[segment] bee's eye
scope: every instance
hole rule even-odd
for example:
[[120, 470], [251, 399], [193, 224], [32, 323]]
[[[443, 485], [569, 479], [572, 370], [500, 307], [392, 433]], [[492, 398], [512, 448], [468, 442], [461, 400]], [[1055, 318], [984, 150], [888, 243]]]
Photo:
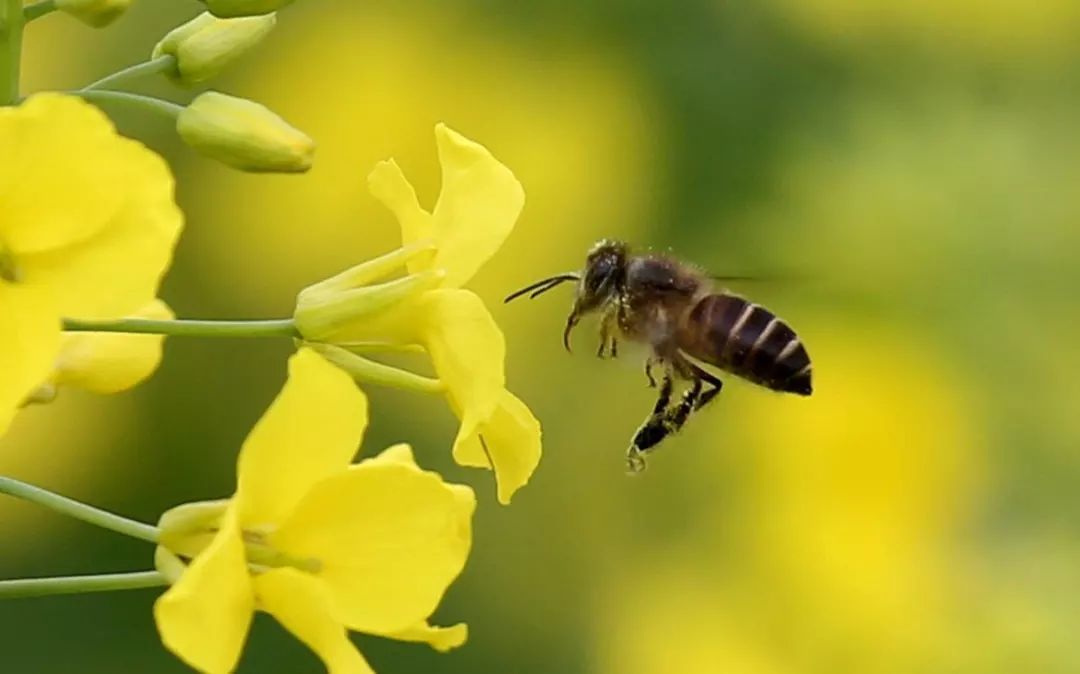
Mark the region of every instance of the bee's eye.
[[614, 263], [610, 258], [606, 257], [600, 259], [592, 265], [585, 277], [585, 290], [591, 294], [594, 294], [600, 291], [607, 281], [609, 281], [614, 271]]

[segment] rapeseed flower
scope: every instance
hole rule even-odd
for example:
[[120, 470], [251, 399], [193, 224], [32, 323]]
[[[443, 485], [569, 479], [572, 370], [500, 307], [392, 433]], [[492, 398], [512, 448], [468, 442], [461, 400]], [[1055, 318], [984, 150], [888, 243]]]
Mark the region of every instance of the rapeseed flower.
[[350, 465], [367, 424], [367, 400], [348, 376], [312, 351], [303, 347], [289, 360], [289, 381], [245, 441], [238, 459], [237, 491], [230, 500], [186, 504], [163, 514], [157, 568], [175, 583], [155, 604], [155, 618], [164, 644], [188, 664], [205, 673], [230, 672], [238, 661], [254, 611], [265, 610], [321, 657], [332, 674], [371, 672], [370, 668], [348, 638], [347, 629], [410, 641], [423, 641], [442, 651], [462, 644], [466, 637], [466, 625], [438, 628], [427, 623], [448, 585], [461, 572], [470, 548], [474, 495], [468, 487], [444, 483], [437, 474], [419, 470], [407, 445], [397, 445], [372, 458]]
[[[58, 359], [62, 353], [62, 318], [93, 319], [117, 318], [143, 310], [154, 302], [160, 278], [167, 267], [182, 224], [182, 215], [173, 200], [173, 179], [164, 161], [141, 144], [119, 136], [103, 113], [79, 99], [57, 94], [38, 94], [16, 107], [0, 109], [0, 204], [0, 364], [0, 433], [5, 431], [16, 409], [65, 367]], [[144, 374], [153, 367], [142, 350], [148, 342], [115, 341], [109, 359], [114, 364], [124, 360], [125, 344], [142, 352], [130, 354]], [[94, 375], [97, 390], [115, 390], [142, 378], [115, 369]], [[66, 353], [85, 365], [88, 361], [74, 349]], [[91, 378], [84, 367], [81, 379]]]
[[[479, 296], [461, 287], [495, 254], [513, 228], [524, 203], [524, 191], [512, 172], [483, 147], [441, 124], [435, 130], [443, 184], [433, 212], [421, 208], [414, 190], [394, 161], [382, 161], [369, 176], [369, 191], [395, 214], [402, 231], [403, 248], [301, 291], [295, 316], [298, 330], [312, 347], [359, 379], [445, 394], [461, 423], [453, 448], [453, 457], [462, 465], [490, 468], [495, 472], [500, 503], [508, 503], [513, 493], [528, 481], [541, 456], [540, 425], [526, 405], [504, 387], [505, 338]], [[429, 355], [438, 379], [429, 379], [368, 360], [362, 355], [373, 351], [419, 347]], [[406, 276], [373, 286], [402, 267]]]

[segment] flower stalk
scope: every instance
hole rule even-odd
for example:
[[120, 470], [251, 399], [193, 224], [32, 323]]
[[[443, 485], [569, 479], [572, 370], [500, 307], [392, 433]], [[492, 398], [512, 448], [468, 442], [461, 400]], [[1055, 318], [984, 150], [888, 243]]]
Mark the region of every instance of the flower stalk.
[[23, 579], [6, 580], [0, 581], [0, 600], [57, 595], [149, 588], [167, 585], [169, 581], [158, 571], [142, 571], [137, 572]]
[[25, 20], [21, 0], [0, 0], [0, 105], [13, 105], [19, 98], [19, 84], [22, 37]]
[[27, 23], [57, 10], [56, 0], [39, 0], [39, 1], [25, 6], [23, 13], [24, 19]]
[[157, 74], [175, 70], [177, 61], [175, 56], [167, 54], [150, 60], [134, 65], [111, 74], [84, 87], [81, 91], [88, 91], [98, 89], [109, 89], [122, 82], [149, 75]]
[[165, 100], [144, 95], [125, 92], [93, 89], [70, 92], [94, 104], [106, 103], [136, 109], [140, 109], [164, 115], [174, 122], [184, 107]]
[[64, 319], [63, 327], [66, 332], [102, 332], [144, 334], [157, 334], [171, 336], [241, 338], [287, 337], [293, 338], [298, 336], [293, 319], [253, 320], [164, 320], [137, 318], [126, 318], [122, 319], [94, 321], [90, 320]]
[[90, 524], [148, 542], [157, 543], [160, 531], [155, 527], [114, 514], [9, 477], [0, 476], [0, 492], [21, 499], [43, 506], [56, 512]]

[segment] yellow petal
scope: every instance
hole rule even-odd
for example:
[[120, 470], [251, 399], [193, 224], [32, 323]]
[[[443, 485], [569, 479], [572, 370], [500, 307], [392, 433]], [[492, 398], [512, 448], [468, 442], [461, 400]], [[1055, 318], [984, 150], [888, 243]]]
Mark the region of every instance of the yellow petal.
[[275, 617], [285, 628], [317, 653], [324, 662], [330, 674], [374, 674], [372, 669], [349, 639], [344, 626], [334, 616], [333, 604], [323, 583], [313, 576], [292, 568], [278, 568], [260, 575], [254, 581], [261, 608]]
[[418, 624], [434, 611], [447, 587], [463, 568], [471, 543], [471, 519], [475, 504], [471, 491], [450, 488], [437, 474], [418, 470], [415, 466], [403, 463], [403, 452], [399, 449], [388, 456], [367, 460], [315, 486], [297, 507], [292, 517], [268, 537], [270, 545], [300, 559], [318, 559], [322, 566], [317, 574], [328, 586], [335, 603], [338, 618], [349, 628], [379, 634], [396, 633]]
[[[159, 335], [140, 335], [115, 333], [65, 332], [54, 372], [54, 382], [59, 385], [71, 385], [104, 394], [115, 393], [135, 386], [150, 376], [157, 368], [161, 360], [164, 337]], [[175, 316], [164, 302], [155, 300], [132, 315], [139, 318], [170, 319]]]
[[0, 223], [0, 244], [23, 255], [75, 244], [91, 237], [106, 226], [119, 210], [124, 200], [125, 182], [131, 171], [124, 163], [112, 161], [118, 143], [123, 143], [108, 118], [95, 107], [75, 97], [45, 93], [32, 96], [18, 107], [0, 108], [0, 155], [4, 159], [0, 171], [0, 199], [5, 214]]
[[524, 190], [509, 168], [497, 161], [485, 147], [468, 139], [440, 123], [436, 128], [436, 137], [442, 172], [442, 186], [439, 198], [432, 215], [432, 235], [438, 247], [433, 266], [448, 271], [444, 287], [459, 287], [465, 284], [500, 247], [513, 228], [524, 204]]
[[221, 530], [206, 551], [195, 559], [177, 582], [157, 600], [154, 606], [154, 615], [163, 643], [189, 666], [209, 674], [225, 673], [233, 670], [240, 656], [254, 609], [254, 597], [235, 509], [231, 510], [224, 519]]
[[433, 648], [441, 652], [446, 652], [462, 645], [467, 639], [468, 633], [467, 624], [461, 623], [448, 627], [432, 626], [425, 622], [408, 629], [396, 633], [380, 635], [386, 637], [404, 641], [427, 643]]
[[110, 318], [128, 315], [154, 300], [161, 277], [169, 263], [183, 218], [173, 199], [173, 180], [165, 161], [138, 142], [118, 136], [108, 119], [94, 107], [74, 98], [52, 94], [34, 95], [19, 108], [0, 110], [0, 155], [6, 159], [0, 173], [0, 203], [4, 203], [5, 216], [0, 225], [0, 248], [7, 248], [28, 283], [44, 285], [52, 292], [61, 315], [78, 318]]
[[303, 348], [289, 359], [289, 378], [282, 390], [249, 435], [241, 450], [238, 462], [238, 492], [236, 498], [244, 527], [281, 522], [314, 484], [335, 473], [345, 470], [358, 449], [368, 418], [366, 397], [346, 374], [309, 349]]
[[33, 390], [46, 380], [60, 342], [60, 324], [58, 316], [47, 295], [0, 280], [0, 435], [5, 432], [16, 410]]
[[[395, 215], [401, 228], [403, 246], [408, 246], [433, 237], [432, 216], [419, 205], [414, 189], [403, 174], [399, 166], [392, 159], [378, 163], [368, 177], [369, 192]], [[435, 257], [433, 253], [427, 253], [407, 260], [407, 268], [410, 273], [415, 273], [431, 268]]]
[[461, 442], [475, 435], [480, 424], [488, 420], [494, 411], [503, 390], [505, 346], [503, 335], [481, 300], [473, 292], [457, 289], [445, 289], [426, 292], [417, 299], [413, 313], [421, 322], [421, 338], [431, 358], [439, 379], [445, 384], [451, 404], [461, 419], [457, 442]]
[[508, 504], [514, 492], [526, 484], [537, 466], [541, 456], [541, 430], [539, 422], [524, 403], [510, 392], [504, 390], [498, 406], [491, 418], [480, 426], [476, 435], [467, 438], [454, 446], [454, 459], [462, 465], [491, 468], [495, 471], [499, 503]]

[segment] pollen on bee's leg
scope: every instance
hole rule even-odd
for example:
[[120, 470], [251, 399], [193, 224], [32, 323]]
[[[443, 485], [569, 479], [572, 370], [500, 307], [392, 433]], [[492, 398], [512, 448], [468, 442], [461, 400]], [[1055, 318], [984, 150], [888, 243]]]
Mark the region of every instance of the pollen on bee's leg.
[[645, 470], [647, 466], [643, 453], [635, 447], [631, 447], [627, 454], [626, 460], [627, 462], [627, 475], [635, 475], [639, 474]]

